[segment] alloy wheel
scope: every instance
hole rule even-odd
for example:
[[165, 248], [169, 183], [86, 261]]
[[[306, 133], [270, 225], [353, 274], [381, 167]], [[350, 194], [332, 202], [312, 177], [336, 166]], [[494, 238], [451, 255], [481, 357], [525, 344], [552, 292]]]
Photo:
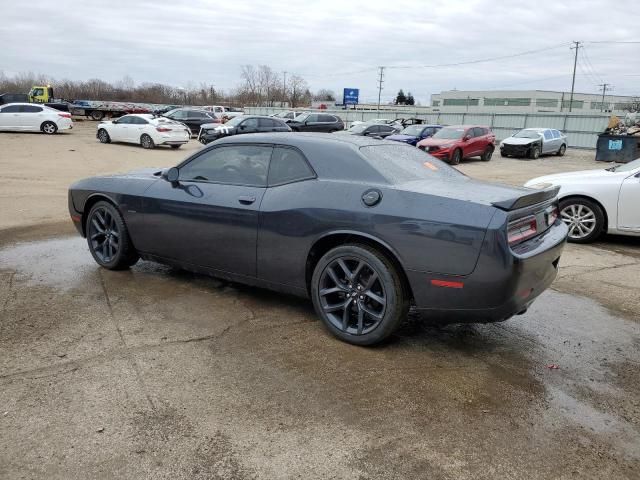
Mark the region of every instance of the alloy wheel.
[[346, 333], [354, 335], [364, 335], [374, 330], [383, 319], [387, 308], [387, 296], [379, 274], [370, 264], [359, 258], [343, 256], [334, 260], [324, 270], [321, 275], [319, 285], [319, 296], [321, 307], [334, 327]]
[[569, 237], [573, 239], [582, 239], [593, 233], [596, 226], [596, 220], [595, 213], [588, 206], [580, 204], [569, 204], [561, 212], [561, 217], [563, 221], [569, 228]]
[[56, 129], [55, 125], [52, 123], [46, 123], [43, 127], [43, 131], [47, 134], [51, 134], [55, 133]]
[[104, 263], [110, 263], [115, 258], [119, 251], [120, 247], [120, 232], [116, 220], [109, 210], [105, 208], [99, 208], [94, 211], [89, 223], [89, 236], [91, 247], [97, 257]]

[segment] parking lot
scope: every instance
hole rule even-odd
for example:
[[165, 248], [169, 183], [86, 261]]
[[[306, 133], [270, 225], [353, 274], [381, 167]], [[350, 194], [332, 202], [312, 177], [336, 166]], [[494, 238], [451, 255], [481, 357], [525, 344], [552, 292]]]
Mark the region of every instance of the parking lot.
[[[1, 133], [0, 255], [0, 478], [221, 478], [426, 478], [430, 479], [559, 478], [640, 478], [640, 239], [605, 236], [594, 245], [568, 245], [561, 260], [559, 277], [526, 314], [500, 324], [435, 327], [411, 318], [387, 345], [363, 349], [336, 340], [325, 332], [309, 301], [225, 282], [142, 261], [129, 271], [115, 272], [98, 268], [67, 216], [67, 186], [81, 177], [145, 167], [173, 165], [201, 146], [194, 139], [179, 150], [97, 143], [94, 122], [76, 122], [73, 132], [51, 136]], [[464, 161], [459, 169], [473, 177], [516, 184], [546, 173], [597, 168], [593, 151], [568, 149], [566, 157], [544, 157], [534, 162], [494, 157], [491, 162]]]

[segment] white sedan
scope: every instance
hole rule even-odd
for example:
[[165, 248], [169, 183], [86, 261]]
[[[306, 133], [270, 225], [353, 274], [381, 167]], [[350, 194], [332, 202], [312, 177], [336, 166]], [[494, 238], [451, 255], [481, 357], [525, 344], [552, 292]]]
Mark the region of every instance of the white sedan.
[[119, 142], [136, 143], [147, 149], [153, 148], [158, 145], [169, 145], [175, 149], [188, 142], [190, 138], [190, 132], [187, 126], [179, 122], [149, 114], [129, 114], [114, 120], [102, 122], [98, 125], [96, 136], [101, 143]]
[[47, 106], [28, 103], [13, 103], [0, 106], [0, 131], [29, 131], [36, 132], [40, 131], [46, 134], [54, 134], [61, 130], [72, 129], [73, 125], [70, 113], [57, 110]]
[[560, 186], [560, 218], [569, 226], [569, 241], [580, 243], [592, 242], [604, 231], [613, 234], [640, 236], [640, 158], [629, 163], [618, 165], [605, 169], [571, 172], [545, 176], [533, 179], [526, 183], [525, 187], [538, 188], [550, 185]]

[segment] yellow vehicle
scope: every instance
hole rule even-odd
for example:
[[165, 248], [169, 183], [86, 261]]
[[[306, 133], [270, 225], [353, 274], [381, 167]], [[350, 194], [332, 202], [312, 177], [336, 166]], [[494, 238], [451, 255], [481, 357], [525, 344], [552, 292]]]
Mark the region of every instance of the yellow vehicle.
[[28, 94], [29, 98], [29, 102], [34, 103], [46, 103], [55, 102], [53, 92], [53, 88], [49, 85], [44, 86], [33, 86]]

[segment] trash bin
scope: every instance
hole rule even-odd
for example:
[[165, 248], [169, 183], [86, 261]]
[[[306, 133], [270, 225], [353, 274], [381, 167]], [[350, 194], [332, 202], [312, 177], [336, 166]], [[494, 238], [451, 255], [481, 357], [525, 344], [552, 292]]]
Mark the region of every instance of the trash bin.
[[600, 134], [597, 141], [596, 156], [596, 161], [627, 163], [640, 157], [640, 136], [626, 135], [618, 135]]

